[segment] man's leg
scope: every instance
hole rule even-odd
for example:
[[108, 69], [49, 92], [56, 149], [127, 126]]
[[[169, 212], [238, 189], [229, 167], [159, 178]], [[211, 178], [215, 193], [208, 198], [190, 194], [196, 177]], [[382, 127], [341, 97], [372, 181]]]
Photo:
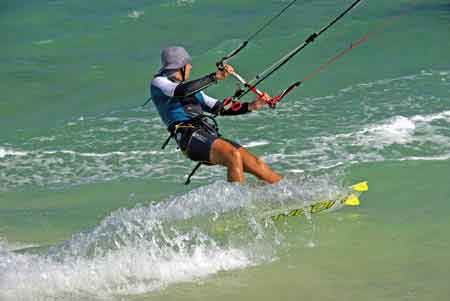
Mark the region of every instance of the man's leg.
[[252, 174], [264, 181], [271, 184], [276, 183], [282, 179], [282, 176], [281, 176], [271, 169], [268, 165], [245, 149], [242, 147], [239, 149], [244, 167], [244, 171]]
[[228, 181], [233, 182], [238, 182], [242, 183], [245, 181], [243, 160], [241, 155], [240, 150], [228, 142], [224, 140], [219, 138], [214, 141], [211, 148], [210, 155], [210, 163], [215, 164], [219, 164], [227, 167], [228, 171]]
[[222, 139], [216, 139], [213, 144], [211, 150], [211, 164], [219, 164], [228, 167], [228, 181], [233, 182], [244, 182], [245, 180], [244, 171], [252, 174], [264, 181], [271, 184], [281, 181], [282, 177], [274, 171], [260, 159], [255, 156], [242, 147], [238, 149], [230, 143]]

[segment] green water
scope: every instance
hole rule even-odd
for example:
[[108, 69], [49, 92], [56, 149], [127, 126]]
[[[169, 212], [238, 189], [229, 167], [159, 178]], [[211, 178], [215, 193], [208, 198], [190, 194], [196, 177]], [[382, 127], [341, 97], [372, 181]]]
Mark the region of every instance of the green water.
[[[371, 31], [370, 39], [288, 96], [275, 110], [266, 109], [249, 115], [220, 119], [221, 133], [242, 143], [287, 178], [276, 186], [261, 186], [252, 176], [244, 187], [225, 183], [225, 171], [218, 167], [200, 169], [190, 188], [182, 185], [192, 166], [171, 144], [165, 152], [159, 147], [167, 136], [154, 107], [139, 108], [148, 96], [148, 82], [159, 67], [159, 50], [172, 44], [183, 45], [193, 54], [193, 77], [213, 71], [215, 61], [241, 43], [264, 20], [285, 6], [288, 1], [213, 1], [209, 0], [119, 1], [5, 1], [0, 4], [0, 62], [0, 241], [0, 300], [96, 300], [100, 299], [135, 300], [300, 300], [446, 300], [450, 294], [448, 286], [449, 257], [450, 139], [450, 2], [442, 0], [363, 1], [353, 12], [260, 87], [274, 95]], [[350, 1], [300, 0], [286, 15], [258, 37], [231, 62], [244, 77], [251, 78], [317, 30], [347, 6]], [[371, 190], [363, 195], [361, 206], [303, 219], [292, 219], [274, 223], [258, 219], [263, 208], [293, 205], [302, 206], [311, 201], [340, 195], [347, 185], [368, 179]], [[233, 79], [209, 89], [208, 94], [221, 98], [233, 92]]]

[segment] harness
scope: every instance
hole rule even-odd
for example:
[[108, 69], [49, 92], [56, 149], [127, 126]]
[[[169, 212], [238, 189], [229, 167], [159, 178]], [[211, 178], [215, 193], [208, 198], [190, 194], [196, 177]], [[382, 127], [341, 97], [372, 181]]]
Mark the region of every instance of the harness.
[[[163, 144], [161, 149], [165, 149], [172, 138], [174, 138], [178, 130], [184, 128], [203, 128], [210, 132], [214, 132], [220, 137], [218, 124], [215, 118], [210, 115], [202, 114], [195, 117], [190, 120], [183, 122], [178, 123], [170, 126], [168, 130], [170, 134]], [[185, 185], [190, 185], [192, 176], [194, 176], [196, 172], [200, 167], [201, 165], [206, 164], [211, 164], [208, 162], [198, 162], [191, 172], [188, 176]], [[183, 152], [185, 155], [187, 154]]]

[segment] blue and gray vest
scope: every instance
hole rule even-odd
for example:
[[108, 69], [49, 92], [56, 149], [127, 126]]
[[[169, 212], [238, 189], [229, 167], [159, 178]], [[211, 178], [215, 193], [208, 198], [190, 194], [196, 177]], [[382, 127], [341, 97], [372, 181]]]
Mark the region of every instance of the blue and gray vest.
[[187, 121], [199, 116], [204, 112], [215, 113], [219, 107], [221, 102], [207, 95], [202, 91], [193, 93], [186, 96], [175, 96], [175, 90], [181, 83], [173, 80], [163, 75], [157, 75], [152, 81], [150, 87], [150, 92], [154, 103], [159, 113], [162, 120], [167, 127], [169, 129], [178, 123]]

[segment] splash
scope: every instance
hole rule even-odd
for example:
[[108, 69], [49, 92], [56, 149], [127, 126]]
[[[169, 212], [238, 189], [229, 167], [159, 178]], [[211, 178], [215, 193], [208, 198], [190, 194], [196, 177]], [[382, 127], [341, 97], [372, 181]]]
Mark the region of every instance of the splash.
[[141, 205], [131, 209], [121, 209], [112, 213], [93, 229], [76, 235], [64, 243], [36, 253], [12, 252], [0, 243], [0, 299], [22, 299], [75, 298], [99, 298], [110, 299], [125, 295], [142, 294], [162, 289], [174, 283], [189, 282], [225, 271], [243, 268], [276, 260], [278, 251], [285, 239], [283, 232], [275, 222], [259, 219], [258, 214], [269, 208], [292, 204], [305, 205], [318, 198], [335, 196], [344, 190], [329, 177], [318, 177], [287, 180], [275, 186], [247, 187], [220, 182], [196, 189], [188, 193], [146, 206]]

